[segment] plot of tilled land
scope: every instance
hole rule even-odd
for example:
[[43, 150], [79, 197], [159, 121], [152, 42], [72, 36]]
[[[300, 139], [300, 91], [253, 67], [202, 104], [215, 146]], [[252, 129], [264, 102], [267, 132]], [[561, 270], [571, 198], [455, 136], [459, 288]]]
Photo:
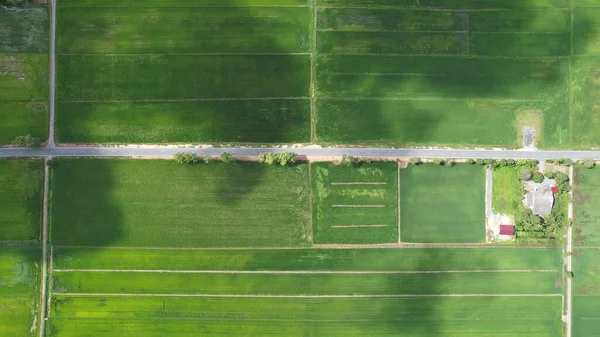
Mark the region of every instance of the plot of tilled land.
[[85, 333], [106, 336], [143, 333], [147, 336], [237, 335], [254, 336], [275, 335], [296, 336], [311, 335], [324, 336], [342, 333], [346, 336], [362, 336], [369, 334], [392, 336], [403, 334], [414, 336], [450, 335], [471, 336], [558, 336], [561, 330], [561, 253], [559, 249], [466, 248], [462, 249], [244, 249], [230, 250], [216, 249], [183, 250], [161, 249], [91, 249], [55, 247], [53, 253], [53, 282], [50, 330], [53, 337], [76, 336]]

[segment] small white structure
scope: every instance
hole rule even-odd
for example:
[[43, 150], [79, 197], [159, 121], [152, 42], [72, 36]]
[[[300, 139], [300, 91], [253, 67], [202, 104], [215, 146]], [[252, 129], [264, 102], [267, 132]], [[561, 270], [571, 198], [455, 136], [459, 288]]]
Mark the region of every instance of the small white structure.
[[525, 203], [531, 210], [532, 208], [533, 213], [543, 217], [551, 214], [552, 209], [554, 201], [553, 186], [550, 184], [541, 184], [533, 190], [528, 192], [525, 199]]

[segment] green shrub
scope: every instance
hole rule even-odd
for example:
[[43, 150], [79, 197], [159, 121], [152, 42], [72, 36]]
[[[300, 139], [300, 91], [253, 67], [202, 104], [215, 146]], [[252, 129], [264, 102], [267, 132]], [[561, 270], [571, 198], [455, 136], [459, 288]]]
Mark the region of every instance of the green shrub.
[[534, 172], [532, 176], [531, 180], [536, 183], [542, 183], [544, 180], [544, 175], [540, 172]]
[[555, 175], [555, 173], [551, 171], [550, 172], [546, 172], [545, 175], [546, 178], [549, 179], [554, 179]]
[[18, 136], [13, 140], [12, 145], [14, 145], [18, 147], [24, 147], [32, 149], [34, 148], [38, 148], [40, 145], [40, 140], [36, 138], [31, 135], [32, 134], [28, 134], [23, 136]]
[[233, 154], [232, 154], [228, 152], [223, 152], [220, 156], [220, 160], [225, 163], [231, 163], [235, 161]]
[[439, 158], [435, 158], [432, 160], [434, 164], [439, 165], [444, 165], [445, 163], [445, 161], [443, 159]]
[[196, 164], [198, 161], [198, 157], [196, 154], [189, 152], [179, 152], [174, 155], [174, 157], [176, 162], [182, 164]]
[[419, 158], [414, 157], [410, 159], [410, 164], [417, 165], [421, 165], [422, 163], [421, 159]]
[[206, 163], [207, 164], [212, 162], [213, 160], [214, 159], [210, 156], [205, 156], [203, 159], [204, 163]]
[[591, 159], [585, 159], [578, 162], [579, 165], [585, 168], [590, 169], [594, 168], [596, 165], [595, 161]]

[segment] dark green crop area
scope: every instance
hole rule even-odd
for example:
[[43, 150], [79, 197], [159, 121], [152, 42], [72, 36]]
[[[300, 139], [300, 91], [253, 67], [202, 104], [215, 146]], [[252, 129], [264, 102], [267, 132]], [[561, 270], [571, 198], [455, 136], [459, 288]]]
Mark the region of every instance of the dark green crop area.
[[39, 261], [41, 254], [41, 250], [37, 248], [5, 248], [0, 248], [0, 335], [4, 336], [19, 337], [29, 337], [39, 335], [39, 319], [38, 315], [39, 303], [40, 268], [36, 261]]
[[39, 160], [9, 159], [4, 159], [0, 161], [0, 242], [35, 241], [40, 240], [39, 235], [41, 226], [43, 178], [44, 173], [43, 162]]
[[349, 167], [328, 163], [319, 163], [311, 164], [312, 177], [313, 221], [314, 243], [320, 244], [329, 243], [346, 244], [391, 243], [397, 242], [398, 232], [398, 190], [397, 179], [398, 167], [397, 163], [378, 162], [369, 164], [363, 164], [358, 167]]
[[215, 249], [206, 249], [196, 250], [115, 248], [93, 249], [84, 249], [76, 247], [56, 247], [54, 251], [54, 269], [78, 269], [155, 270], [168, 269], [181, 270], [294, 271], [410, 271], [458, 271], [481, 270], [491, 271], [514, 270], [555, 270], [563, 259], [560, 249], [554, 248], [448, 248], [360, 249], [240, 249], [233, 250]]
[[600, 308], [600, 285], [600, 279], [599, 275], [600, 269], [600, 250], [597, 248], [580, 248], [575, 248], [573, 255], [573, 337], [580, 337], [594, 335], [600, 327], [600, 315], [598, 315], [598, 308]]
[[483, 243], [485, 239], [485, 176], [484, 169], [480, 166], [464, 164], [459, 164], [454, 167], [441, 167], [431, 164], [411, 165], [407, 168], [400, 171], [400, 215], [401, 241], [419, 243]]
[[[168, 142], [307, 143], [376, 146], [414, 146], [433, 145], [521, 148], [523, 127], [535, 127], [537, 148], [588, 148], [600, 145], [596, 130], [600, 125], [596, 118], [600, 56], [600, 8], [594, 0], [424, 0], [314, 0], [289, 0], [115, 1], [102, 2], [69, 0], [58, 3], [58, 137], [62, 143], [164, 143]], [[277, 106], [266, 108], [246, 104], [234, 109], [217, 110], [200, 108], [189, 111], [185, 100], [261, 99], [267, 101], [286, 98], [302, 99], [303, 110]], [[149, 113], [148, 108], [129, 109], [133, 103], [166, 104]], [[214, 123], [222, 117], [230, 123]]]
[[53, 189], [51, 226], [52, 243], [59, 245], [92, 246], [196, 247], [306, 246], [309, 241], [309, 187], [308, 166], [303, 164], [293, 167], [269, 167], [253, 163], [180, 165], [172, 161], [150, 160], [106, 160], [74, 159], [58, 161], [53, 171], [52, 181]]
[[47, 9], [43, 7], [28, 7], [24, 8], [0, 8], [0, 145], [9, 144], [18, 136], [30, 134], [44, 142], [48, 136], [48, 78], [49, 14]]
[[311, 72], [311, 38], [312, 16], [308, 2], [296, 0], [266, 1], [206, 1], [162, 2], [111, 1], [102, 3], [65, 1], [58, 4], [57, 87], [57, 139], [67, 143], [172, 143], [176, 142], [249, 143], [309, 143], [311, 132], [310, 90]]

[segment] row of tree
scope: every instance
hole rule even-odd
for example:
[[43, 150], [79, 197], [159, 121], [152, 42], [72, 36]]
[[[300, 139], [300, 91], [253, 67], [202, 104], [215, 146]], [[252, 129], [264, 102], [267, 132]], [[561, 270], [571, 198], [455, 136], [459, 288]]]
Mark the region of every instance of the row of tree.
[[[183, 164], [196, 164], [202, 161], [205, 163], [209, 163], [214, 160], [212, 156], [208, 156], [200, 157], [194, 153], [190, 152], [179, 152], [174, 155], [175, 162]], [[233, 154], [227, 152], [223, 152], [219, 157], [220, 160], [225, 163], [231, 163], [235, 161]]]

